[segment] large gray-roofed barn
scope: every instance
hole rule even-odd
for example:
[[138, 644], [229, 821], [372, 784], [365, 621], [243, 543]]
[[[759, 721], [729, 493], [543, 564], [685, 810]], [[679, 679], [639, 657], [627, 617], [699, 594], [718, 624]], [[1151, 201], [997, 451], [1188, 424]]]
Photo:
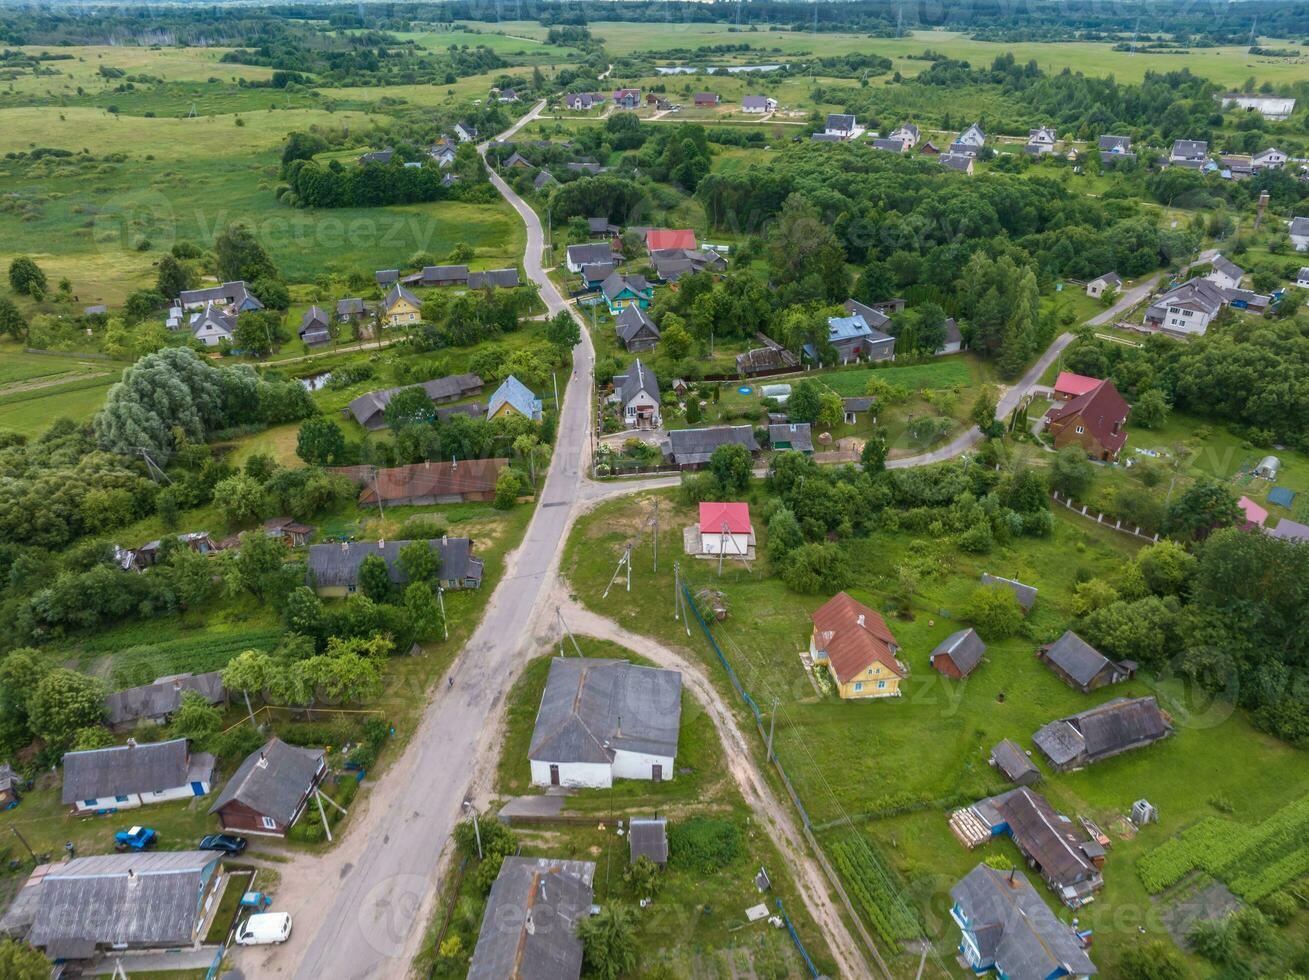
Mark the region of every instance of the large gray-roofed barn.
[[589, 914], [593, 895], [594, 862], [511, 856], [505, 859], [487, 900], [480, 933], [467, 974], [468, 980], [576, 980], [581, 972], [584, 946], [576, 934], [577, 924]]
[[1129, 661], [1115, 662], [1110, 660], [1072, 631], [1068, 630], [1055, 642], [1041, 647], [1037, 655], [1068, 683], [1086, 693], [1095, 688], [1129, 679], [1135, 671], [1136, 663]]
[[162, 720], [178, 708], [184, 691], [195, 691], [211, 704], [218, 704], [225, 700], [226, 694], [220, 670], [196, 675], [182, 674], [158, 679], [154, 683], [113, 692], [107, 695], [105, 703], [107, 719], [110, 725], [128, 724], [141, 719]]
[[608, 659], [558, 658], [552, 661], [529, 749], [529, 759], [556, 762], [612, 763], [616, 750], [659, 756], [676, 755], [680, 715], [681, 674], [675, 671], [639, 666], [623, 661]]
[[[391, 540], [379, 542], [345, 542], [310, 545], [307, 569], [317, 589], [348, 588], [357, 584], [360, 566], [368, 555], [377, 554], [386, 562], [392, 581], [401, 585], [408, 580], [399, 561], [399, 552], [411, 542], [405, 540]], [[441, 554], [442, 564], [439, 576], [442, 582], [476, 579], [479, 584], [483, 570], [482, 561], [471, 554], [472, 542], [467, 538], [447, 538], [428, 540], [429, 547]]]
[[1037, 747], [1061, 771], [1086, 766], [1126, 751], [1145, 746], [1166, 737], [1172, 731], [1169, 723], [1153, 696], [1133, 699], [1117, 698], [1084, 712], [1048, 723], [1035, 733], [1033, 740]]
[[673, 457], [674, 462], [680, 466], [700, 465], [707, 463], [713, 452], [718, 446], [735, 443], [743, 445], [752, 453], [760, 451], [752, 427], [748, 425], [723, 426], [693, 429], [681, 429], [669, 431], [664, 455]]
[[28, 942], [52, 955], [90, 956], [97, 947], [163, 947], [190, 946], [194, 940], [201, 900], [217, 868], [219, 857], [214, 852], [183, 851], [173, 852], [111, 854], [79, 858], [51, 867], [37, 886], [35, 914]]
[[[435, 404], [453, 401], [480, 393], [485, 385], [479, 374], [465, 373], [430, 380], [419, 385]], [[364, 427], [375, 430], [386, 426], [384, 411], [390, 400], [399, 392], [410, 386], [398, 386], [365, 393], [352, 400], [348, 406], [349, 413]]]

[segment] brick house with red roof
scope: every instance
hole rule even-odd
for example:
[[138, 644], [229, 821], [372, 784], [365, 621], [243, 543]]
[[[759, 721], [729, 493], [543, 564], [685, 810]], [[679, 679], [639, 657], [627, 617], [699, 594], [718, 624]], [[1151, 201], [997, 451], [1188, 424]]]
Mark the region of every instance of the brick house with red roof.
[[1050, 408], [1045, 417], [1046, 426], [1057, 450], [1071, 444], [1081, 445], [1091, 459], [1107, 462], [1116, 462], [1127, 437], [1124, 427], [1130, 408], [1111, 381], [1105, 379], [1087, 392]]
[[908, 667], [898, 659], [899, 645], [880, 614], [841, 591], [812, 614], [813, 630], [811, 635], [810, 654], [815, 663], [827, 666], [836, 682], [839, 696], [844, 699], [875, 698], [900, 696], [899, 683], [908, 673]]

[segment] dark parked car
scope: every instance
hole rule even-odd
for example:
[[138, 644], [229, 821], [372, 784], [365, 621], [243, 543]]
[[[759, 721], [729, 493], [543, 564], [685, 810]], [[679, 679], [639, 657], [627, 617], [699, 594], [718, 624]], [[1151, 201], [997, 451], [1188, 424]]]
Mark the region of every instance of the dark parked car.
[[220, 851], [229, 854], [239, 854], [243, 852], [248, 843], [245, 838], [227, 834], [215, 834], [204, 837], [199, 844], [199, 850]]

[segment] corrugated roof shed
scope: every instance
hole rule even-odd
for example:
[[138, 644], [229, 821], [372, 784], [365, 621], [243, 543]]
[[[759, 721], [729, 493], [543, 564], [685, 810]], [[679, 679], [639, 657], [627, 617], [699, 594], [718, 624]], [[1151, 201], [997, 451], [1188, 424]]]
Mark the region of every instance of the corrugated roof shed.
[[1004, 739], [994, 746], [991, 753], [991, 758], [1000, 772], [1010, 781], [1020, 785], [1027, 785], [1040, 779], [1041, 775], [1039, 770], [1019, 745], [1010, 739]]
[[667, 825], [665, 818], [653, 817], [632, 817], [629, 822], [629, 860], [634, 863], [639, 857], [644, 856], [662, 867], [668, 860], [668, 848]]

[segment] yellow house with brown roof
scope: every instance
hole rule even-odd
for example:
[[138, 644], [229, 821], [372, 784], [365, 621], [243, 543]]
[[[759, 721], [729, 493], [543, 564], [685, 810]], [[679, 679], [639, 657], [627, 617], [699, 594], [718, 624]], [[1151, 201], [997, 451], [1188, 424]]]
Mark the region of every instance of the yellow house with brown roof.
[[383, 312], [384, 318], [389, 326], [395, 327], [419, 322], [422, 318], [421, 301], [411, 292], [397, 282], [392, 288], [383, 302]]
[[880, 614], [841, 591], [812, 615], [813, 629], [811, 636], [810, 654], [814, 662], [828, 667], [837, 685], [839, 697], [845, 699], [896, 697], [900, 695], [899, 684], [908, 673], [908, 667], [898, 659], [899, 645]]

